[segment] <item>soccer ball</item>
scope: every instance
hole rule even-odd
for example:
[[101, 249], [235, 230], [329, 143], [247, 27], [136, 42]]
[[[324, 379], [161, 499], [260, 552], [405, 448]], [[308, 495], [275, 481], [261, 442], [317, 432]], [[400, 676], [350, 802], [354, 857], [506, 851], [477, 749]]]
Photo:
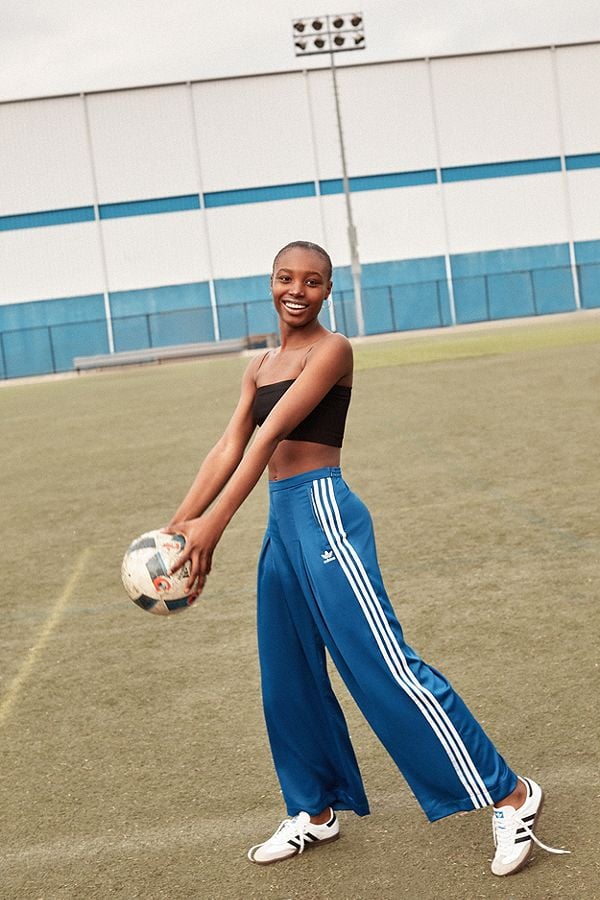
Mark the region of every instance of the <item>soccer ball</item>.
[[185, 585], [190, 573], [189, 561], [173, 575], [168, 574], [172, 565], [185, 546], [185, 538], [179, 534], [167, 534], [158, 530], [154, 530], [144, 534], [132, 542], [125, 554], [121, 569], [122, 582], [129, 597], [140, 607], [150, 613], [164, 616], [187, 609], [196, 600], [198, 593], [187, 590]]

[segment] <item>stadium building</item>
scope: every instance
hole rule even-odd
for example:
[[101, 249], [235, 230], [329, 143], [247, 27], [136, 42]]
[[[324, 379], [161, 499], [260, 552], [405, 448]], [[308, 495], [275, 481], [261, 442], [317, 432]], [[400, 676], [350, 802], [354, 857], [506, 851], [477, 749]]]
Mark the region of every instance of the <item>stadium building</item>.
[[[268, 283], [271, 260], [278, 247], [298, 237], [325, 244], [336, 263], [332, 324], [351, 336], [357, 331], [338, 136], [331, 73], [324, 69], [155, 86], [1, 103], [0, 112], [0, 378], [72, 370], [74, 357], [193, 342], [216, 342], [275, 330]], [[574, 45], [338, 67], [338, 78], [351, 197], [362, 266], [362, 298], [365, 332], [371, 334], [571, 311], [600, 306], [600, 42]]]

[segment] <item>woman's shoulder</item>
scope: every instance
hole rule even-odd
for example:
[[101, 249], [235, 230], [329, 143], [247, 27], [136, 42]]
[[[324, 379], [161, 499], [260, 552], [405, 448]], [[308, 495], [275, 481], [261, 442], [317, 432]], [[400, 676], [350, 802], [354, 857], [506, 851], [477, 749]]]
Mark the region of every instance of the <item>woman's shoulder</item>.
[[337, 384], [352, 385], [353, 361], [352, 345], [346, 337], [338, 332], [328, 332], [311, 348], [305, 360], [305, 366], [314, 370], [323, 370], [329, 374], [337, 373]]
[[315, 348], [318, 353], [322, 353], [329, 356], [334, 356], [339, 359], [344, 359], [352, 366], [353, 354], [352, 345], [347, 337], [339, 332], [328, 332]]
[[341, 346], [343, 346], [351, 350], [352, 346], [350, 341], [345, 335], [340, 332], [336, 331], [336, 332], [329, 331], [328, 336], [331, 341], [336, 343]]
[[259, 353], [252, 357], [245, 370], [244, 375], [244, 380], [255, 382], [259, 371], [262, 366], [270, 357], [273, 353], [273, 350], [268, 350], [262, 353]]
[[341, 353], [352, 353], [352, 346], [348, 338], [340, 332], [335, 332], [324, 329], [324, 333], [319, 338], [311, 347], [311, 350], [326, 353], [336, 352]]

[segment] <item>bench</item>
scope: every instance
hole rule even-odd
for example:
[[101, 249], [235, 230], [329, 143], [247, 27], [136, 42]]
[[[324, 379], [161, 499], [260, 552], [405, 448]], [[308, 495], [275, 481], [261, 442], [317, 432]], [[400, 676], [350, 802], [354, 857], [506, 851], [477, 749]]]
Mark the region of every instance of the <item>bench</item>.
[[202, 343], [195, 343], [161, 346], [103, 354], [75, 357], [73, 361], [73, 367], [78, 373], [85, 370], [151, 363], [159, 363], [165, 360], [195, 358], [193, 357], [240, 353], [246, 350], [277, 346], [279, 341], [277, 334], [273, 333], [251, 335], [247, 337]]

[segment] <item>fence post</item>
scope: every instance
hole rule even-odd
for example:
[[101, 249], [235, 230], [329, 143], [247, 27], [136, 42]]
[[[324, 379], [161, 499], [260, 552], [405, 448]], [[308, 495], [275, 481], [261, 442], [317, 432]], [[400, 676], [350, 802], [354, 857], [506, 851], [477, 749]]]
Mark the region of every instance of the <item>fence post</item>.
[[580, 300], [581, 308], [585, 308], [585, 300], [583, 291], [582, 280], [582, 271], [585, 267], [584, 264], [576, 263], [575, 266], [575, 276], [577, 284], [578, 290], [578, 296]]
[[484, 291], [485, 299], [486, 317], [487, 321], [491, 321], [491, 312], [489, 294], [488, 275], [486, 274], [483, 276], [484, 280]]
[[47, 326], [48, 337], [49, 341], [50, 354], [52, 367], [52, 371], [53, 373], [57, 371], [56, 366], [56, 362], [53, 343], [52, 330], [52, 326]]
[[436, 279], [435, 283], [437, 308], [438, 312], [438, 316], [440, 327], [444, 325], [442, 309], [441, 301], [440, 284], [440, 280]]
[[393, 328], [394, 332], [398, 330], [396, 321], [394, 304], [393, 299], [393, 289], [392, 285], [388, 285], [388, 298], [390, 309]]
[[529, 269], [528, 274], [531, 287], [532, 301], [534, 315], [539, 315], [537, 307], [536, 298], [535, 283], [533, 275], [535, 270]]

